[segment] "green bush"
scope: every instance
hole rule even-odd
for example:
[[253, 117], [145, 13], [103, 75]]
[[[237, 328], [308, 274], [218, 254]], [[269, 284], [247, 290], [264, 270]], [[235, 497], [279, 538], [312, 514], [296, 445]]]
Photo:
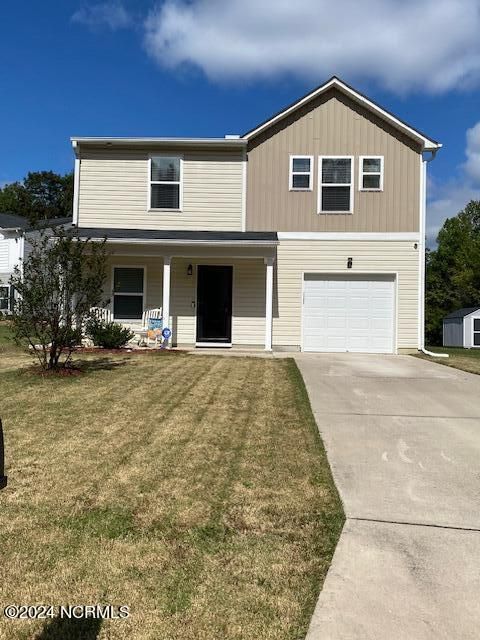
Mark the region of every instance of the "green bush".
[[130, 329], [114, 322], [106, 322], [92, 317], [86, 324], [86, 335], [93, 341], [96, 346], [113, 349], [125, 346], [135, 335]]

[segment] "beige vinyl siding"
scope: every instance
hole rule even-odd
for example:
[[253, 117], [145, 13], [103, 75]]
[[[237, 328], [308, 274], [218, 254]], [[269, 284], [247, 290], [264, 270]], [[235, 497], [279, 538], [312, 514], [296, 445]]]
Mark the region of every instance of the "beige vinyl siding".
[[[196, 258], [173, 258], [172, 263], [172, 326], [174, 343], [191, 345], [195, 343], [196, 329], [196, 269], [199, 264], [216, 265], [233, 265], [232, 313], [232, 345], [263, 345], [265, 337], [265, 266], [262, 259]], [[187, 276], [187, 268], [190, 263], [193, 267], [193, 276]]]
[[[242, 230], [242, 191], [243, 157], [241, 151], [193, 151], [183, 152], [183, 211], [163, 211], [149, 210], [149, 183], [148, 164], [149, 152], [143, 151], [97, 149], [82, 152], [80, 164], [79, 211], [79, 226], [149, 229], [200, 230]], [[157, 153], [177, 155], [182, 152], [159, 149]]]
[[109, 304], [113, 311], [113, 270], [114, 266], [121, 267], [144, 267], [146, 270], [145, 278], [146, 284], [146, 295], [144, 299], [145, 309], [162, 307], [163, 285], [163, 259], [160, 257], [153, 257], [114, 255], [110, 255], [107, 262], [107, 277], [104, 290], [105, 302]]
[[[364, 272], [379, 273], [391, 272], [398, 273], [397, 290], [397, 349], [417, 348], [418, 308], [418, 276], [419, 254], [412, 241], [340, 241], [281, 241], [277, 251], [277, 298], [274, 305], [273, 334], [273, 346], [288, 346], [298, 348], [301, 343], [302, 292], [303, 272], [322, 273], [343, 272], [347, 275]], [[353, 257], [353, 268], [346, 270], [347, 257]]]
[[[247, 230], [358, 232], [413, 232], [419, 230], [419, 149], [407, 138], [378, 118], [337, 91], [331, 91], [297, 111], [252, 140], [248, 146]], [[354, 214], [318, 214], [318, 163], [321, 155], [353, 156]], [[359, 159], [361, 155], [384, 156], [384, 192], [359, 192]], [[299, 192], [289, 191], [289, 154], [314, 156], [313, 191]]]
[[[193, 257], [173, 257], [171, 263], [170, 326], [172, 330], [172, 344], [194, 345], [196, 336], [196, 267], [200, 264], [233, 266], [232, 341], [234, 345], [263, 345], [265, 336], [265, 265], [261, 258], [244, 258], [231, 259], [223, 257], [207, 257], [203, 258]], [[163, 256], [142, 257], [141, 255], [110, 255], [108, 261], [108, 274], [105, 290], [105, 301], [112, 301], [112, 280], [113, 266], [146, 266], [146, 293], [145, 308], [162, 307], [163, 289]], [[186, 275], [189, 263], [193, 268], [192, 276]]]

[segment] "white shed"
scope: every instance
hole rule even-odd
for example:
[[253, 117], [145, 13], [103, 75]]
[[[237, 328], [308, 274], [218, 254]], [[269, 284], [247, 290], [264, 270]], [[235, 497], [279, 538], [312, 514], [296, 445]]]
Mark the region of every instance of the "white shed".
[[448, 347], [480, 348], [480, 306], [465, 308], [455, 311], [444, 318], [443, 323], [443, 346]]

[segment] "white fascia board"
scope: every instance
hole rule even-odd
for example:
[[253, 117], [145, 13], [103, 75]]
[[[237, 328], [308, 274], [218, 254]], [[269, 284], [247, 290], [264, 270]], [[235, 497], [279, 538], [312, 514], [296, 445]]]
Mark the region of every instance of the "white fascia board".
[[416, 232], [393, 232], [389, 233], [375, 232], [278, 232], [277, 234], [279, 241], [292, 240], [321, 241], [408, 241], [419, 242], [420, 234]]
[[400, 130], [423, 144], [423, 148], [427, 151], [436, 150], [443, 146], [439, 143], [426, 137], [419, 132], [380, 107], [364, 96], [345, 84], [337, 78], [333, 78], [286, 109], [244, 136], [244, 140], [249, 140], [265, 129], [297, 109], [333, 87], [337, 88], [350, 97], [387, 121]]

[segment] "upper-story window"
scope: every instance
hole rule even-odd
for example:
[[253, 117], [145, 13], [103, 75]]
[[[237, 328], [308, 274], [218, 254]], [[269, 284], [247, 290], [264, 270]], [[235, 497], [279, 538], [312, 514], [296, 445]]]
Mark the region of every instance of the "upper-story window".
[[361, 156], [359, 160], [359, 189], [362, 191], [383, 191], [383, 156]]
[[290, 190], [299, 191], [308, 191], [312, 190], [313, 176], [313, 156], [296, 156], [290, 156], [289, 187]]
[[183, 160], [181, 156], [165, 155], [152, 155], [149, 162], [150, 166], [149, 172], [150, 188], [150, 209], [182, 210], [182, 188]]
[[342, 157], [334, 156], [321, 156], [319, 159], [319, 170], [318, 209], [319, 213], [353, 213], [353, 156]]

